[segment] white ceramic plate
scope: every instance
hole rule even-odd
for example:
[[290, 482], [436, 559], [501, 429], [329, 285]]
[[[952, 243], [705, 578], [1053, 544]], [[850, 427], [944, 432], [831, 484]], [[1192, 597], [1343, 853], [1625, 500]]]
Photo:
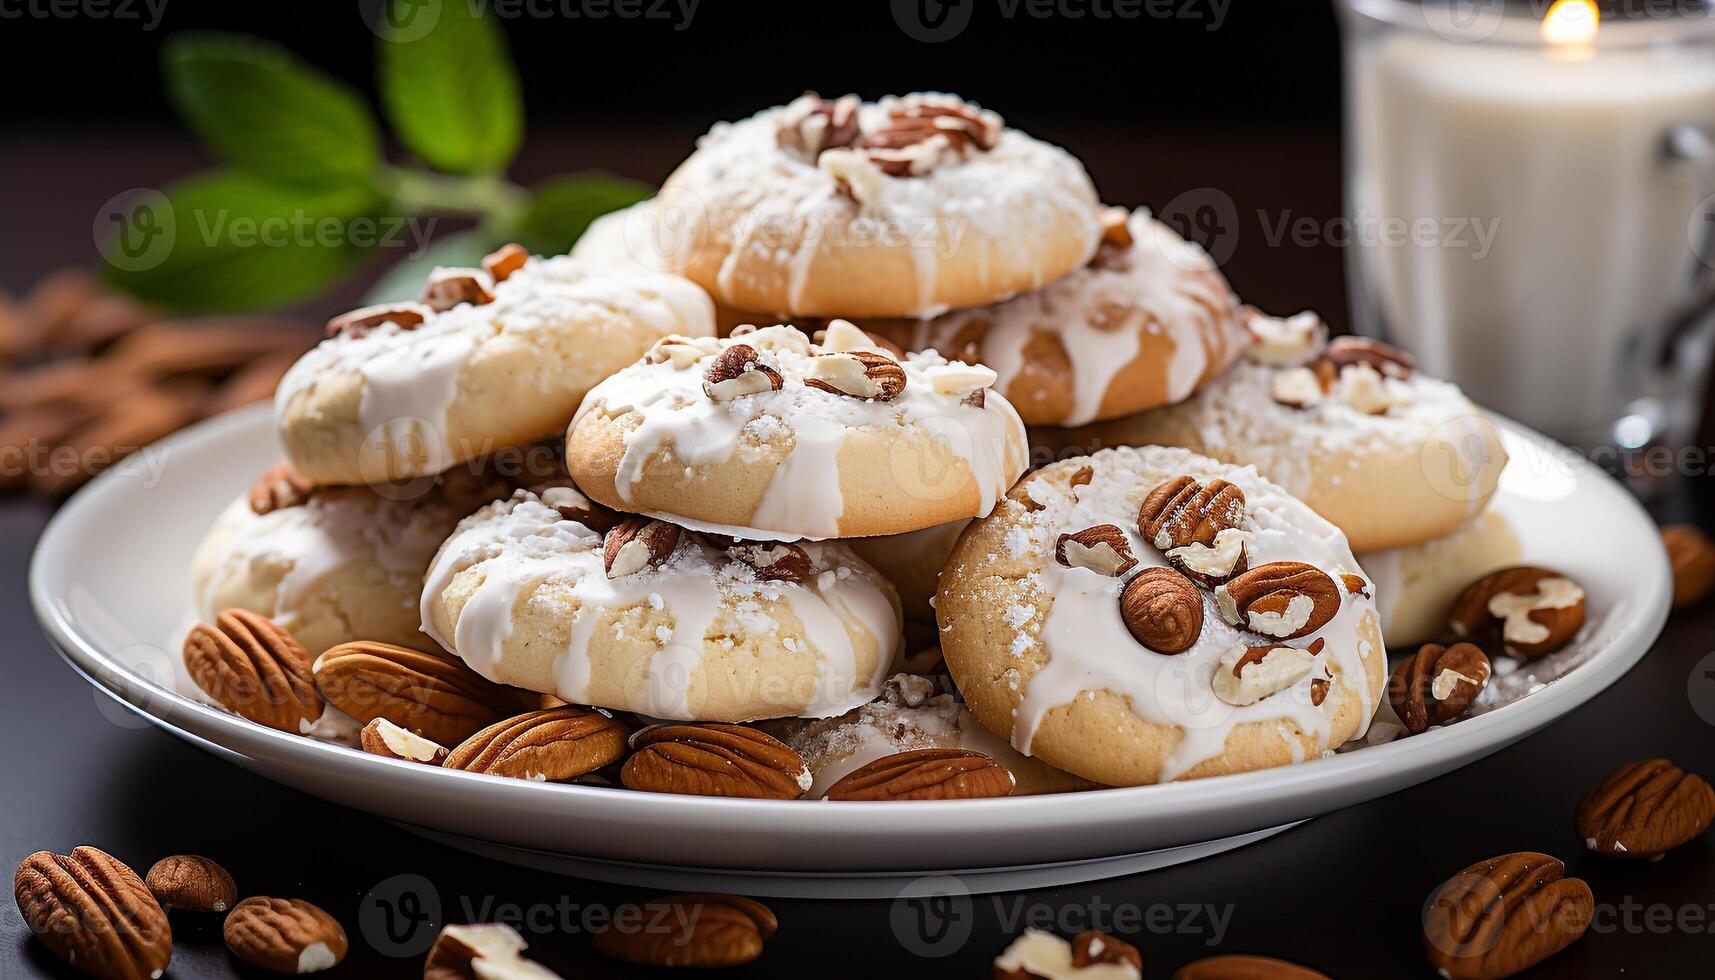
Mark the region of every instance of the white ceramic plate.
[[41, 538], [31, 572], [32, 601], [47, 634], [69, 663], [99, 688], [166, 730], [283, 784], [411, 826], [430, 836], [501, 858], [598, 878], [667, 887], [728, 885], [754, 894], [888, 896], [923, 875], [957, 874], [969, 890], [1044, 886], [1143, 870], [1235, 847], [1289, 824], [1417, 784], [1500, 749], [1562, 716], [1611, 684], [1641, 657], [1661, 630], [1669, 607], [1670, 572], [1652, 521], [1620, 486], [1568, 452], [1515, 426], [1506, 427], [1511, 462], [1502, 491], [1530, 562], [1562, 569], [1587, 587], [1592, 615], [1581, 641], [1541, 665], [1541, 683], [1511, 681], [1514, 699], [1442, 729], [1285, 768], [1168, 785], [1041, 797], [910, 803], [777, 802], [672, 796], [494, 778], [394, 761], [256, 726], [175, 693], [177, 650], [170, 647], [190, 606], [187, 569], [197, 541], [221, 508], [277, 457], [265, 406], [206, 422], [159, 444], [94, 482], [64, 507]]

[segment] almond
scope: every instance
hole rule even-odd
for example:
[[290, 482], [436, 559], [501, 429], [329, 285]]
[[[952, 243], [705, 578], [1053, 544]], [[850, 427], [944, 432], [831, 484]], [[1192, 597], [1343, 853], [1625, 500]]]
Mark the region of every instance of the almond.
[[456, 746], [442, 764], [444, 768], [539, 781], [565, 782], [621, 759], [626, 749], [627, 731], [624, 725], [610, 715], [597, 710], [570, 705], [528, 712], [487, 727]]
[[1158, 653], [1170, 655], [1189, 649], [1201, 635], [1204, 618], [1203, 597], [1194, 584], [1181, 574], [1169, 568], [1155, 567], [1144, 570], [1127, 583], [1120, 593], [1121, 618], [1132, 635], [1139, 643]]
[[307, 502], [316, 486], [302, 476], [287, 462], [281, 462], [266, 472], [252, 485], [249, 496], [250, 507], [255, 514], [263, 516], [273, 511], [301, 505]]
[[1124, 531], [1114, 524], [1102, 524], [1071, 533], [1061, 534], [1057, 541], [1056, 559], [1060, 565], [1087, 569], [1103, 576], [1120, 577], [1137, 565]]
[[703, 387], [706, 396], [717, 402], [727, 401], [740, 397], [778, 390], [783, 387], [783, 380], [777, 368], [767, 361], [755, 347], [742, 343], [729, 345], [705, 367]]
[[209, 858], [196, 855], [175, 855], [157, 861], [150, 869], [145, 880], [149, 890], [162, 907], [199, 912], [225, 912], [236, 904], [238, 897], [236, 885], [230, 873], [218, 863]]
[[1224, 619], [1230, 624], [1278, 639], [1293, 639], [1311, 634], [1325, 626], [1339, 611], [1342, 601], [1342, 591], [1327, 574], [1302, 562], [1274, 562], [1246, 571], [1216, 589], [1216, 599]]
[[362, 724], [381, 718], [413, 734], [443, 745], [456, 745], [479, 730], [516, 713], [520, 709], [519, 691], [489, 682], [452, 655], [430, 653], [374, 641], [357, 641], [332, 647], [314, 661], [314, 679], [326, 700]]
[[737, 542], [726, 550], [730, 556], [754, 569], [759, 577], [764, 579], [802, 583], [808, 580], [814, 573], [813, 565], [808, 553], [799, 545], [782, 542]]
[[640, 916], [609, 926], [596, 934], [592, 943], [597, 952], [610, 958], [641, 965], [660, 967], [714, 968], [736, 966], [753, 961], [761, 955], [765, 943], [778, 929], [775, 914], [760, 902], [736, 896], [707, 893], [691, 893], [656, 898], [642, 904]]
[[421, 304], [436, 312], [444, 312], [462, 304], [483, 305], [490, 303], [495, 299], [492, 290], [494, 279], [484, 271], [476, 269], [452, 268], [436, 268], [428, 277], [418, 299]]
[[1163, 552], [1195, 543], [1213, 547], [1220, 530], [1240, 528], [1246, 518], [1246, 502], [1242, 490], [1227, 481], [1214, 479], [1205, 487], [1189, 476], [1181, 476], [1158, 485], [1146, 498], [1139, 513], [1139, 529], [1143, 538]]
[[488, 273], [496, 284], [504, 281], [527, 264], [529, 253], [524, 247], [516, 243], [510, 243], [483, 257], [481, 261], [482, 268]]
[[856, 350], [818, 355], [812, 358], [804, 382], [807, 386], [835, 394], [864, 399], [890, 401], [902, 393], [907, 383], [906, 375], [897, 361], [879, 352]]
[[559, 976], [521, 955], [528, 943], [509, 925], [495, 924], [447, 925], [438, 936], [424, 963], [424, 980], [559, 980]]
[[375, 305], [357, 309], [328, 320], [326, 331], [327, 337], [346, 336], [354, 339], [360, 338], [387, 323], [393, 323], [399, 330], [410, 331], [421, 325], [433, 311], [419, 303], [397, 303]]
[[1715, 590], [1715, 543], [1696, 526], [1685, 524], [1663, 526], [1661, 536], [1669, 555], [1674, 577], [1673, 605], [1675, 609], [1687, 608], [1700, 602]]
[[1012, 792], [1016, 782], [1011, 772], [990, 757], [979, 752], [961, 749], [930, 748], [901, 752], [864, 765], [843, 777], [827, 790], [824, 799], [846, 801], [886, 801], [964, 799], [1008, 796]]
[[711, 723], [703, 724], [667, 724], [644, 729], [633, 738], [634, 754], [627, 760], [620, 774], [625, 788], [653, 792], [711, 796], [776, 799], [798, 799], [809, 789], [812, 780], [804, 759], [782, 742], [756, 729], [734, 724]]
[[678, 545], [681, 532], [679, 527], [661, 521], [638, 517], [627, 517], [605, 535], [603, 558], [606, 575], [611, 579], [637, 574], [646, 570], [659, 567], [669, 559]]
[[191, 630], [184, 643], [183, 660], [194, 683], [217, 702], [250, 721], [297, 735], [322, 716], [324, 704], [313, 679], [309, 654], [290, 634], [265, 617], [245, 610], [229, 609], [218, 614], [214, 625], [199, 624]]
[[1574, 943], [1588, 929], [1594, 910], [1593, 894], [1584, 881], [1564, 877], [1565, 864], [1550, 855], [1520, 851], [1478, 862], [1441, 885], [1431, 896], [1424, 915], [1424, 949], [1429, 962], [1447, 980], [1496, 980], [1523, 971]]
[[[1225, 651], [1219, 660], [1212, 681], [1213, 692], [1225, 703], [1236, 706], [1246, 706], [1293, 687], [1310, 675], [1315, 668], [1315, 659], [1323, 647], [1323, 640], [1317, 639], [1306, 650], [1279, 644], [1261, 645], [1236, 645]], [[1312, 694], [1314, 703], [1321, 704]]]
[[257, 896], [241, 901], [226, 918], [223, 928], [223, 938], [230, 952], [242, 961], [272, 972], [284, 974], [305, 974], [330, 969], [343, 960], [348, 950], [347, 936], [338, 922], [319, 907], [300, 899], [282, 899]]
[[79, 846], [66, 856], [42, 850], [26, 857], [15, 873], [15, 897], [25, 923], [52, 953], [88, 975], [109, 980], [151, 980], [162, 975], [172, 955], [172, 935], [166, 915], [143, 881], [130, 868], [95, 847]]
[[1402, 724], [1411, 734], [1421, 733], [1431, 726], [1444, 724], [1464, 714], [1485, 687], [1491, 673], [1491, 663], [1479, 648], [1469, 643], [1458, 643], [1449, 648], [1434, 644], [1423, 645], [1416, 654], [1401, 660], [1390, 679], [1388, 697]]
[[414, 762], [439, 767], [448, 755], [450, 750], [440, 744], [415, 734], [383, 718], [377, 717], [366, 723], [359, 733], [359, 744], [364, 752], [397, 760]]
[[1654, 759], [1625, 765], [1609, 775], [1582, 799], [1576, 811], [1575, 826], [1578, 835], [1593, 852], [1616, 858], [1655, 858], [1700, 836], [1715, 818], [1715, 792], [1703, 778], [1683, 771], [1666, 759]]
[[1358, 364], [1370, 367], [1385, 377], [1402, 380], [1410, 378], [1416, 367], [1414, 359], [1403, 350], [1373, 339], [1353, 336], [1342, 336], [1333, 339], [1328, 345], [1325, 357], [1340, 369]]
[[1285, 961], [1269, 957], [1240, 954], [1230, 954], [1201, 959], [1186, 965], [1174, 973], [1172, 980], [1330, 980], [1325, 974]]
[[1459, 638], [1468, 638], [1480, 646], [1498, 641], [1509, 654], [1529, 659], [1559, 650], [1572, 640], [1584, 623], [1587, 603], [1583, 589], [1560, 573], [1540, 567], [1516, 566], [1490, 573], [1469, 586], [1456, 598], [1449, 615], [1451, 629]]

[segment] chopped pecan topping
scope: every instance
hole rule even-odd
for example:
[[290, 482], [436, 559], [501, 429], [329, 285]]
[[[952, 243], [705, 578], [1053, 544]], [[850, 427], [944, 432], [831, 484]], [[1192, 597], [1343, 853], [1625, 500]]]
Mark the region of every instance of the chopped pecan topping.
[[813, 160], [828, 148], [853, 146], [859, 135], [858, 115], [861, 102], [857, 97], [850, 95], [831, 101], [826, 100], [811, 91], [790, 104], [780, 117], [777, 132], [780, 147], [796, 150]]

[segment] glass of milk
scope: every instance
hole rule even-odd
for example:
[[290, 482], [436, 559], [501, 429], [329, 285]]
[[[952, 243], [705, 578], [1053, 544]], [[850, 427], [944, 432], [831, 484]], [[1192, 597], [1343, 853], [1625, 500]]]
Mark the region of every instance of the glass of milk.
[[1386, 338], [1415, 353], [1423, 370], [1458, 382], [1478, 402], [1618, 464], [1640, 446], [1682, 445], [1694, 435], [1710, 354], [1710, 324], [1715, 292], [1715, 12], [1686, 3], [1632, 4], [1645, 13], [1605, 19], [1590, 0], [1503, 3], [1499, 0], [1339, 0], [1345, 41], [1348, 217], [1363, 231], [1349, 255], [1355, 314], [1362, 332]]

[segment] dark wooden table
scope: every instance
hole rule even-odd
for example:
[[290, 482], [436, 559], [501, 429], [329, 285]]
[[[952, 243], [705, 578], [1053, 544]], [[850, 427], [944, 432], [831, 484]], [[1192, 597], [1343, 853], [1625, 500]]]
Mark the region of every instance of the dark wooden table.
[[[1592, 932], [1530, 977], [1708, 977], [1715, 959], [1715, 836], [1708, 835], [1653, 865], [1587, 857], [1570, 827], [1574, 804], [1590, 784], [1623, 762], [1666, 754], [1688, 769], [1715, 777], [1715, 603], [1675, 618], [1654, 650], [1620, 683], [1543, 733], [1434, 782], [1322, 818], [1258, 844], [1187, 866], [1084, 886], [975, 898], [946, 908], [950, 939], [924, 959], [914, 909], [886, 901], [820, 902], [771, 900], [782, 926], [762, 959], [731, 976], [987, 976], [991, 959], [1023, 926], [1116, 931], [1140, 946], [1152, 978], [1213, 952], [1275, 953], [1340, 978], [1430, 977], [1417, 938], [1423, 902], [1436, 883], [1474, 860], [1522, 848], [1558, 854], [1595, 889], [1599, 912]], [[647, 893], [515, 868], [429, 843], [388, 823], [276, 786], [143, 724], [93, 691], [53, 654], [35, 626], [24, 592], [27, 560], [51, 507], [13, 497], [0, 502], [0, 746], [0, 859], [13, 865], [31, 851], [94, 844], [141, 869], [167, 853], [202, 852], [225, 862], [246, 892], [308, 898], [341, 918], [352, 938], [352, 955], [332, 977], [418, 977], [429, 926], [389, 934], [373, 902], [411, 888], [435, 898], [449, 921], [510, 919], [527, 934], [534, 956], [569, 978], [629, 975], [591, 952], [585, 924]], [[1241, 291], [1264, 306], [1341, 308], [1338, 250], [1269, 245], [1254, 211], [1328, 217], [1338, 211], [1337, 154], [1332, 136], [1050, 133], [1086, 156], [1110, 200], [1163, 202], [1197, 188], [1217, 188], [1235, 204], [1238, 237], [1228, 268]], [[0, 284], [16, 290], [52, 266], [89, 257], [89, 215], [115, 191], [166, 179], [198, 163], [184, 147], [133, 142], [121, 153], [92, 140], [8, 146], [0, 156], [0, 186], [34, 188], [13, 223], [32, 232], [0, 237]], [[569, 137], [537, 139], [525, 172], [600, 165], [656, 179], [682, 151], [689, 132], [669, 138], [658, 131], [614, 134], [597, 149]], [[171, 977], [247, 977], [224, 952], [215, 923], [179, 916]], [[0, 978], [74, 975], [35, 942], [10, 904], [0, 914]]]

